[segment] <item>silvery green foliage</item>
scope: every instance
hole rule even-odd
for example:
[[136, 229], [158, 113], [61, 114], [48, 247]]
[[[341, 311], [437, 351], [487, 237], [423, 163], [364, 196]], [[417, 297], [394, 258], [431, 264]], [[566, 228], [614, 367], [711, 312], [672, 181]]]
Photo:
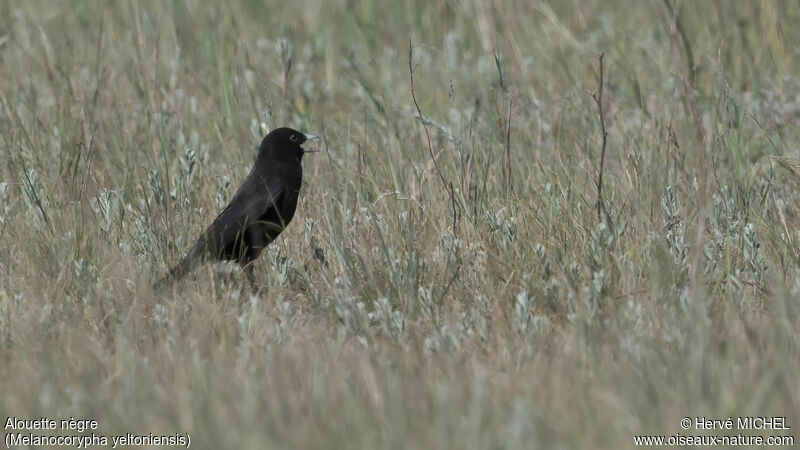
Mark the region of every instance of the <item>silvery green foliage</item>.
[[[533, 246], [533, 253], [536, 257], [536, 271], [532, 274], [523, 274], [524, 284], [528, 289], [537, 293], [547, 306], [552, 306], [560, 302], [557, 298], [559, 287], [559, 280], [554, 276], [553, 269], [553, 265], [545, 247], [538, 243]], [[535, 274], [539, 274], [538, 280], [531, 277]]]
[[541, 273], [542, 280], [545, 282], [549, 281], [552, 274], [549, 260], [547, 256], [545, 247], [538, 243], [534, 245], [534, 251], [535, 255], [539, 258], [539, 264], [538, 268], [540, 269]]
[[179, 159], [180, 167], [180, 179], [183, 185], [187, 187], [191, 185], [192, 180], [197, 159], [197, 152], [193, 149], [187, 146]]
[[575, 261], [571, 261], [565, 271], [565, 272], [571, 286], [576, 291], [582, 283], [583, 279], [583, 271], [581, 265]]
[[49, 206], [49, 200], [45, 193], [42, 185], [39, 179], [38, 172], [34, 169], [29, 169], [21, 178], [20, 182], [22, 187], [23, 196], [22, 196], [25, 207], [25, 212], [27, 220], [42, 220], [42, 216], [39, 211], [38, 201], [42, 206], [46, 211]]
[[709, 220], [710, 228], [715, 229], [724, 233], [731, 229], [735, 229], [739, 225], [738, 214], [735, 201], [731, 195], [728, 186], [726, 185], [713, 194], [712, 198], [714, 203], [713, 208], [713, 213]]
[[228, 191], [231, 184], [230, 178], [226, 175], [222, 175], [222, 176], [218, 178], [218, 184], [217, 191], [215, 197], [217, 208], [221, 210], [223, 208], [227, 205], [228, 199]]
[[[12, 307], [11, 303], [12, 303], [11, 297], [5, 289], [0, 289], [0, 329], [9, 330], [11, 325], [12, 317], [9, 313]], [[0, 268], [2, 268], [1, 264]]]
[[371, 228], [384, 235], [386, 235], [388, 228], [388, 224], [383, 215], [379, 213], [377, 214], [373, 213], [368, 207], [361, 207], [360, 210], [361, 216], [353, 218], [353, 223], [363, 225]]
[[190, 189], [195, 171], [195, 167], [197, 162], [197, 152], [193, 149], [189, 147], [185, 147], [178, 159], [178, 170], [174, 172], [171, 181], [171, 186], [170, 197], [172, 201], [187, 206], [191, 203], [190, 198], [193, 191]]
[[667, 186], [666, 191], [661, 200], [663, 229], [667, 242], [668, 248], [675, 261], [678, 266], [685, 267], [687, 262], [689, 245], [685, 242], [685, 235], [684, 231], [683, 220], [678, 211], [677, 201], [672, 190], [671, 186]]
[[593, 284], [594, 290], [597, 294], [604, 295], [608, 294], [609, 281], [610, 281], [606, 272], [605, 269], [602, 269], [593, 273]]
[[432, 253], [433, 259], [438, 259], [442, 258], [448, 261], [461, 259], [463, 244], [462, 240], [456, 237], [452, 230], [447, 230], [449, 231], [439, 234], [439, 248]]
[[[612, 253], [616, 244], [616, 236], [613, 230], [608, 227], [605, 222], [597, 222], [591, 230], [589, 244], [589, 260], [586, 268], [587, 274], [591, 274], [591, 286], [581, 285], [582, 298], [590, 311], [596, 311], [600, 305], [598, 300], [608, 295], [611, 282], [609, 275], [609, 267]], [[584, 278], [579, 267], [571, 269], [571, 276], [580, 279]]]
[[735, 201], [731, 196], [727, 184], [712, 195], [713, 207], [708, 218], [708, 232], [712, 238], [706, 240], [703, 248], [707, 263], [706, 268], [707, 273], [717, 272], [716, 275], [724, 276], [726, 257], [731, 248], [738, 246], [741, 224]]
[[434, 333], [423, 341], [423, 349], [426, 355], [430, 356], [436, 353], [453, 353], [457, 352], [461, 349], [462, 339], [462, 333], [446, 323], [437, 327]]
[[[800, 298], [800, 269], [795, 269], [794, 277], [793, 281], [789, 285], [791, 286], [790, 291], [793, 298]], [[795, 237], [800, 243], [800, 230], [795, 230]]]
[[754, 224], [748, 223], [744, 229], [744, 236], [743, 253], [750, 271], [754, 279], [754, 282], [757, 287], [763, 287], [765, 273], [768, 269], [768, 265], [760, 249], [760, 243], [756, 234]]
[[487, 222], [490, 230], [494, 237], [500, 242], [504, 249], [515, 248], [517, 241], [517, 228], [516, 217], [509, 214], [506, 208], [502, 208], [496, 212], [487, 210], [485, 213], [487, 218]]
[[336, 299], [335, 311], [338, 322], [338, 334], [340, 338], [353, 337], [364, 339], [364, 335], [368, 327], [370, 320], [364, 302], [356, 301], [354, 297], [350, 296], [345, 296]]
[[358, 222], [358, 219], [351, 209], [348, 209], [344, 211], [344, 221], [347, 226], [348, 229], [352, 229]]
[[[82, 294], [84, 294], [98, 282], [98, 269], [94, 264], [88, 263], [83, 259], [79, 259], [73, 260], [73, 271], [76, 281], [75, 285], [79, 288]], [[81, 299], [85, 301], [87, 296], [81, 295]]]
[[723, 186], [720, 190], [713, 193], [712, 197], [713, 205], [707, 220], [707, 228], [710, 238], [706, 240], [703, 250], [707, 262], [706, 273], [717, 273], [717, 275], [724, 276], [726, 256], [731, 249], [738, 247], [741, 226], [738, 216], [734, 199], [731, 197], [727, 186]]
[[405, 329], [405, 317], [402, 311], [393, 308], [387, 297], [383, 297], [373, 301], [373, 305], [374, 311], [367, 314], [373, 324], [378, 326], [384, 336], [391, 337], [397, 339], [401, 338]]
[[489, 322], [487, 319], [491, 315], [492, 305], [488, 298], [484, 295], [478, 295], [475, 299], [474, 305], [470, 308], [468, 312], [463, 314], [463, 318], [462, 319], [467, 326], [468, 334], [470, 336], [477, 335], [480, 339], [485, 341], [488, 337], [489, 327]]
[[305, 232], [304, 235], [304, 240], [307, 246], [311, 244], [314, 237], [314, 232], [316, 227], [316, 223], [314, 219], [310, 217], [307, 217], [304, 222], [304, 228]]
[[121, 199], [122, 195], [121, 191], [105, 189], [96, 196], [90, 199], [90, 207], [97, 217], [99, 226], [104, 233], [108, 234], [111, 226], [119, 221], [123, 208]]
[[296, 273], [300, 268], [296, 260], [293, 258], [285, 256], [281, 249], [276, 246], [270, 246], [266, 248], [272, 262], [272, 267], [277, 268], [276, 281], [276, 286], [284, 286], [289, 281], [292, 274]]
[[263, 122], [260, 122], [256, 119], [252, 119], [250, 125], [250, 132], [252, 140], [258, 144], [255, 145], [259, 145], [265, 134], [266, 133], [262, 134], [267, 125]]
[[615, 242], [615, 236], [612, 230], [608, 228], [604, 222], [598, 222], [593, 228], [591, 232], [590, 249], [590, 262], [592, 270], [596, 271], [603, 268]]
[[[299, 320], [299, 316], [292, 302], [286, 299], [283, 295], [279, 295], [275, 300], [273, 312], [278, 321], [278, 328], [281, 336], [286, 336]], [[258, 296], [252, 296], [250, 301], [251, 305], [251, 309], [255, 309], [258, 301]]]
[[162, 327], [167, 328], [172, 328], [173, 324], [172, 318], [167, 308], [161, 303], [156, 303], [153, 309], [153, 314], [152, 319], [155, 324]]
[[148, 186], [150, 187], [152, 195], [153, 195], [152, 199], [158, 204], [163, 205], [165, 201], [164, 191], [160, 173], [158, 170], [154, 169], [148, 173]]
[[[712, 237], [705, 249], [707, 259], [710, 263], [711, 270], [716, 270], [720, 276], [724, 276], [724, 262], [730, 254], [736, 254], [739, 248], [744, 260], [743, 266], [736, 268], [737, 279], [758, 288], [763, 288], [768, 265], [761, 249], [761, 244], [756, 233], [756, 229], [753, 223], [744, 223], [727, 186], [723, 187], [713, 194], [714, 206], [709, 218], [709, 230]], [[730, 283], [731, 288], [738, 289], [742, 287], [738, 282]]]
[[476, 267], [483, 268], [486, 266], [488, 256], [486, 252], [481, 248], [481, 244], [477, 243], [471, 243], [469, 248], [470, 252], [470, 256], [472, 260]]
[[623, 308], [619, 308], [623, 319], [628, 326], [627, 329], [629, 331], [620, 337], [620, 347], [627, 351], [635, 360], [640, 360], [641, 356], [641, 349], [640, 340], [650, 329], [645, 322], [646, 318], [646, 312], [641, 303], [637, 301], [628, 300]]
[[530, 295], [525, 289], [517, 294], [515, 304], [514, 311], [513, 326], [515, 330], [522, 334], [528, 335], [534, 333], [544, 330], [548, 322], [545, 317], [533, 314], [534, 304], [534, 297]]
[[523, 290], [517, 294], [514, 309], [515, 314], [514, 319], [514, 328], [518, 331], [524, 333], [526, 332], [531, 322], [534, 299], [529, 296], [528, 292]]
[[361, 216], [363, 219], [363, 223], [367, 223], [368, 224], [370, 223], [372, 218], [372, 214], [369, 208], [365, 207], [361, 207], [360, 210]]
[[[239, 341], [236, 349], [239, 364], [245, 364], [251, 358], [252, 342], [253, 334], [254, 330], [259, 328], [257, 321], [259, 314], [257, 309], [260, 302], [258, 296], [252, 294], [246, 301], [241, 304], [241, 312], [236, 318], [239, 331]], [[238, 303], [240, 293], [236, 290], [236, 303]], [[280, 295], [276, 300], [276, 307], [282, 299]], [[279, 332], [278, 341], [284, 333]], [[276, 329], [280, 330], [280, 326], [270, 329], [272, 330]], [[230, 299], [234, 300], [234, 294], [233, 292]]]
[[0, 225], [5, 224], [6, 222], [6, 218], [12, 210], [12, 207], [10, 191], [8, 183], [4, 182], [0, 182]]
[[429, 319], [434, 319], [437, 317], [436, 310], [433, 299], [432, 294], [431, 288], [427, 287], [419, 286], [417, 296], [422, 313]]

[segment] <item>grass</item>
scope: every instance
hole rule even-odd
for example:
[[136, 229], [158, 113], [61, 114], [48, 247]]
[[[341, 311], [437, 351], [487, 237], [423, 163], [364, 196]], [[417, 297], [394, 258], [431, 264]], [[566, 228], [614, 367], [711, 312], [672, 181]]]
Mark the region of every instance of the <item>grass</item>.
[[[240, 2], [233, 5], [178, 0], [171, 2], [4, 2], [0, 12], [0, 417], [93, 418], [104, 435], [188, 434], [198, 448], [629, 448], [637, 435], [705, 434], [678, 426], [682, 417], [786, 416], [791, 431], [747, 431], [742, 434], [794, 436], [800, 423], [800, 329], [800, 224], [798, 184], [800, 8], [793, 2], [680, 3], [616, 1], [558, 2], [512, 0], [497, 2]], [[321, 135], [320, 153], [305, 157], [305, 184], [294, 222], [257, 262], [260, 295], [252, 296], [238, 271], [225, 278], [206, 266], [167, 293], [150, 287], [224, 206], [248, 171], [263, 133], [282, 125]], [[596, 201], [602, 135], [597, 107], [590, 94], [598, 89], [597, 56], [605, 51], [603, 105], [608, 134], [602, 189], [606, 213], [598, 220]]]

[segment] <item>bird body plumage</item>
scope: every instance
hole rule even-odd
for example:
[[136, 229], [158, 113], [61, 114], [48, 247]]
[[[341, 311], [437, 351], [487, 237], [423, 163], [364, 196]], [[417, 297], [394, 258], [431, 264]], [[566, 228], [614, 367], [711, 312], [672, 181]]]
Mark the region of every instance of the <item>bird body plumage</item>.
[[306, 152], [300, 145], [308, 139], [313, 137], [288, 128], [279, 128], [268, 134], [262, 142], [253, 168], [230, 202], [194, 244], [183, 258], [163, 279], [156, 283], [157, 288], [167, 281], [179, 279], [205, 261], [233, 260], [243, 266], [252, 284], [252, 263], [269, 244], [282, 232], [292, 219], [295, 213], [302, 180], [302, 156]]

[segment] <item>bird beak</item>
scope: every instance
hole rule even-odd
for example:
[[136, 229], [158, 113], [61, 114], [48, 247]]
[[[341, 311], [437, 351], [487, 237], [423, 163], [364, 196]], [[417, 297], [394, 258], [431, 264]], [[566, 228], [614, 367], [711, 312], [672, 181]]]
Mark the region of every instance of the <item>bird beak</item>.
[[[319, 139], [319, 136], [318, 136], [311, 134], [304, 134], [306, 141], [314, 140]], [[304, 151], [304, 153], [312, 153], [319, 152], [319, 150], [311, 150], [303, 149]]]

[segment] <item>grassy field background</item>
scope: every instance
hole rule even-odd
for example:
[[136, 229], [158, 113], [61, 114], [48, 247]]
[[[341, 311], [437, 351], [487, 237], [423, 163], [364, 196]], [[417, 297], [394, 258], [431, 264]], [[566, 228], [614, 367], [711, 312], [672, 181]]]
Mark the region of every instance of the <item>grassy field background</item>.
[[[433, 449], [628, 448], [638, 434], [702, 434], [679, 426], [682, 417], [786, 416], [794, 434], [800, 429], [800, 193], [800, 126], [800, 6], [793, 1], [731, 2], [545, 1], [385, 1], [215, 2], [176, 0], [169, 2], [0, 2], [0, 417], [95, 418], [103, 434], [189, 434], [195, 448], [428, 448]], [[262, 135], [281, 125], [325, 136], [304, 162], [304, 185], [294, 222], [257, 262], [258, 295], [252, 295], [239, 271], [225, 277], [205, 266], [165, 293], [150, 287], [226, 204], [249, 169]], [[598, 89], [598, 57], [604, 51], [603, 112], [608, 135], [603, 178], [604, 213], [596, 210], [601, 141], [600, 117], [590, 94]], [[414, 84], [422, 121], [412, 101], [409, 42]]]

